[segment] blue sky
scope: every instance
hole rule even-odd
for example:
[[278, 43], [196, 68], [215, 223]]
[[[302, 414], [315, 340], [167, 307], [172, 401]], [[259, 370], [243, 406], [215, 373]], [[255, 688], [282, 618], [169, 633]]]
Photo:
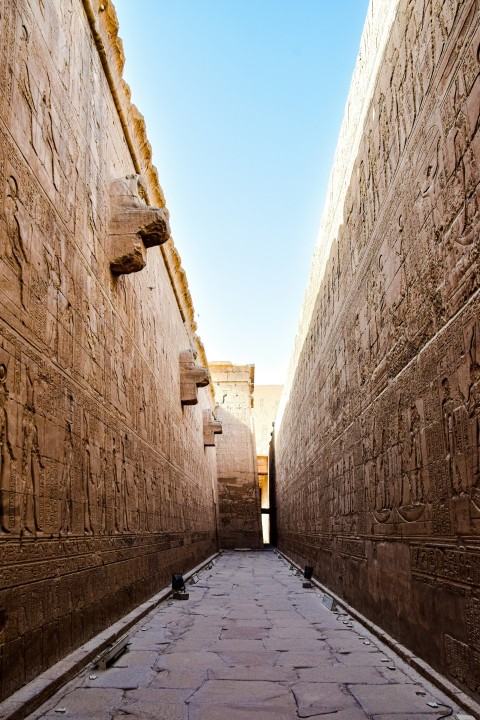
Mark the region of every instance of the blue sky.
[[283, 383], [296, 329], [340, 125], [369, 0], [115, 0], [127, 60], [124, 75], [132, 90], [132, 98], [145, 116], [154, 159], [166, 197], [174, 239], [186, 271], [197, 315], [198, 331], [205, 345], [208, 359], [256, 364], [256, 384]]

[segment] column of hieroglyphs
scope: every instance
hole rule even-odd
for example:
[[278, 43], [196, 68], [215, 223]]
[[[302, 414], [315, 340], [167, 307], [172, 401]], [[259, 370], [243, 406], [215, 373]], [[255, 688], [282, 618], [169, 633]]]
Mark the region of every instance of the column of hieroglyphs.
[[234, 365], [229, 362], [214, 362], [209, 364], [216, 403], [215, 416], [222, 423], [223, 433], [217, 439], [217, 457], [219, 504], [219, 539], [221, 548], [262, 548], [260, 497], [252, 410], [254, 382], [254, 365]]
[[0, 0], [0, 561], [2, 568], [0, 594], [0, 656], [1, 698], [10, 693], [170, 582], [171, 571], [186, 571], [216, 549], [216, 463], [214, 446], [204, 435], [204, 417], [214, 409], [204, 350], [196, 335], [191, 300], [180, 260], [170, 237], [168, 218], [141, 116], [133, 105], [121, 75], [124, 62], [113, 5], [85, 0]]
[[480, 691], [480, 543], [480, 353], [479, 290], [480, 34], [478, 4], [475, 0], [390, 0], [371, 4], [335, 160], [329, 192], [276, 433], [276, 470], [280, 547], [298, 560], [314, 565], [318, 578], [477, 698]]

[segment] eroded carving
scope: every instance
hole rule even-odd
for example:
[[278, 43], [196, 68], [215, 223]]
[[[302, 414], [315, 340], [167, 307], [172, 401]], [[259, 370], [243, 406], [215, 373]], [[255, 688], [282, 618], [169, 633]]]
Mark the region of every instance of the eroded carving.
[[210, 382], [210, 374], [207, 368], [196, 365], [196, 354], [191, 350], [181, 352], [179, 357], [180, 371], [180, 393], [182, 405], [196, 405], [198, 402], [197, 388], [206, 387]]
[[222, 423], [216, 420], [214, 413], [210, 410], [206, 409], [203, 413], [203, 430], [204, 446], [215, 446], [215, 434], [222, 434]]
[[146, 249], [155, 246], [160, 245], [170, 239], [170, 231], [167, 213], [164, 209], [149, 207], [146, 203], [146, 190], [143, 178], [138, 174], [114, 180], [110, 186], [110, 216], [109, 231], [110, 253], [110, 268], [115, 275], [126, 274], [142, 270], [146, 264]]

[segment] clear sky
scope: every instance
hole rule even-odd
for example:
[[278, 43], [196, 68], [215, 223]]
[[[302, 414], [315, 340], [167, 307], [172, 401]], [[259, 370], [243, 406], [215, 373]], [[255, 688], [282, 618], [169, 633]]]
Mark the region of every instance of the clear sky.
[[132, 90], [132, 98], [146, 118], [148, 134], [170, 214], [173, 238], [185, 268], [197, 316], [198, 332], [204, 342], [208, 359], [256, 364], [256, 384], [283, 384], [297, 324], [336, 144], [369, 0], [115, 0], [127, 60], [124, 75]]

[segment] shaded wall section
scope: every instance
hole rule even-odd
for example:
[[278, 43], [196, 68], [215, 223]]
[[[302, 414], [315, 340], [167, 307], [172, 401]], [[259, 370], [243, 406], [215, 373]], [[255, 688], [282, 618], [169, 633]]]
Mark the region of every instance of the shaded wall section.
[[317, 578], [478, 699], [480, 690], [480, 337], [479, 195], [480, 129], [479, 26], [478, 1], [400, 2], [372, 3], [335, 160], [328, 200], [276, 432], [276, 473], [279, 547], [300, 562], [314, 565]]
[[262, 547], [260, 496], [252, 412], [254, 377], [254, 365], [234, 365], [229, 362], [212, 362], [209, 366], [215, 391], [216, 408], [215, 415], [222, 424], [223, 433], [216, 438], [219, 505], [219, 527], [220, 547], [225, 548], [245, 547], [254, 548]]
[[141, 116], [129, 100], [129, 90], [121, 78], [123, 58], [113, 3], [49, 0], [0, 0], [0, 371], [0, 674], [2, 699], [170, 582], [172, 571], [185, 571], [216, 550], [214, 500], [216, 477], [215, 448], [204, 448], [203, 412], [213, 408], [203, 347], [195, 334], [192, 304], [179, 258], [169, 236], [168, 218]]

